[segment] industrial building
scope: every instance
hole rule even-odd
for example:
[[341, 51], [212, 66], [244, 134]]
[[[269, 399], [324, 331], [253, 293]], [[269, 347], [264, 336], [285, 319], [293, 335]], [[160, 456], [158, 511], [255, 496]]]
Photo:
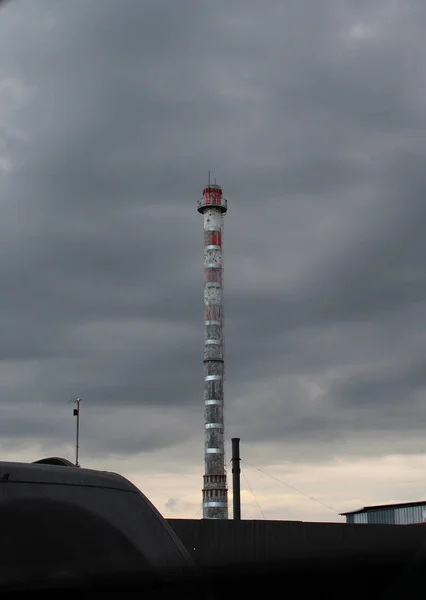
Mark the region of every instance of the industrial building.
[[426, 523], [426, 501], [421, 501], [417, 502], [370, 506], [349, 512], [339, 513], [346, 518], [346, 523], [353, 524], [375, 524], [398, 525], [405, 525]]
[[413, 525], [398, 527], [390, 525], [372, 525], [364, 527], [342, 523], [324, 523], [258, 520], [210, 519], [167, 519], [169, 523], [182, 542], [212, 588], [218, 591], [222, 600], [228, 597], [233, 600], [244, 595], [267, 595], [276, 588], [284, 591], [295, 589], [300, 598], [342, 598], [348, 596], [379, 599], [424, 598], [424, 577], [426, 562], [426, 528]]
[[426, 541], [426, 528], [410, 526], [402, 527], [375, 525], [368, 527], [360, 527], [343, 523], [325, 523], [294, 521], [261, 520], [175, 519], [166, 519], [195, 561], [207, 567], [233, 565], [256, 565], [285, 561], [336, 560], [340, 557], [355, 560], [357, 555], [365, 558], [380, 557], [388, 553], [406, 557]]

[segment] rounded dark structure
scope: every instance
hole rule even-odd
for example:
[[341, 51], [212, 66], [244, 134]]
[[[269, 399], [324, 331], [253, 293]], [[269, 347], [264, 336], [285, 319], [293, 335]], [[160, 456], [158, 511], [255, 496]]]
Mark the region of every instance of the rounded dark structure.
[[117, 474], [74, 467], [65, 459], [57, 459], [58, 465], [42, 463], [53, 459], [43, 459], [34, 463], [22, 463], [0, 462], [0, 514], [2, 542], [0, 546], [0, 586], [30, 587], [36, 589], [38, 585], [78, 582], [125, 575], [156, 578], [188, 570], [193, 564], [184, 546], [165, 520], [147, 498], [128, 480]]

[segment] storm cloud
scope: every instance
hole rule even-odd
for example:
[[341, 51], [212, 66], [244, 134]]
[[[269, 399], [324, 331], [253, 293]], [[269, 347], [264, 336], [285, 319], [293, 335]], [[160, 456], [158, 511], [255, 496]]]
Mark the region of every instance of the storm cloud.
[[[11, 0], [0, 8], [0, 332], [0, 432], [2, 449], [25, 453], [34, 446], [55, 454], [72, 452], [73, 424], [69, 399], [82, 396], [82, 461], [122, 460], [169, 451], [180, 458], [175, 470], [203, 471], [203, 230], [196, 204], [210, 169], [230, 203], [225, 225], [226, 434], [241, 436], [247, 456], [261, 463], [275, 454], [311, 464], [364, 457], [380, 461], [390, 454], [424, 453], [426, 335], [426, 145], [425, 58], [426, 4], [420, 0], [397, 2], [334, 0], [247, 1], [211, 0], [72, 0]], [[174, 488], [164, 490], [168, 510], [188, 505]]]

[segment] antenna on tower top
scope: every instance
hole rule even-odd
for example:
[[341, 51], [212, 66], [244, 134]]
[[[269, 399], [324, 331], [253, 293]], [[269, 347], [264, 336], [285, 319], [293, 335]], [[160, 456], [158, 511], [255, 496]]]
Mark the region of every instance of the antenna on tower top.
[[210, 169], [208, 172], [208, 186], [210, 186]]

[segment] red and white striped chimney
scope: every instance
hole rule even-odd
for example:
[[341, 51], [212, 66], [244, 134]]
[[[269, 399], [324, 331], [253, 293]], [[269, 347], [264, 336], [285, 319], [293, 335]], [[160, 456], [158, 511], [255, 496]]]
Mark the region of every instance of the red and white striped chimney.
[[204, 217], [204, 310], [205, 332], [204, 359], [205, 444], [205, 469], [203, 491], [203, 519], [228, 519], [228, 495], [225, 465], [224, 438], [224, 350], [223, 321], [223, 257], [222, 253], [223, 231], [223, 218], [227, 211], [227, 201], [222, 195], [221, 186], [209, 183], [203, 190], [203, 196], [198, 203], [198, 210]]

